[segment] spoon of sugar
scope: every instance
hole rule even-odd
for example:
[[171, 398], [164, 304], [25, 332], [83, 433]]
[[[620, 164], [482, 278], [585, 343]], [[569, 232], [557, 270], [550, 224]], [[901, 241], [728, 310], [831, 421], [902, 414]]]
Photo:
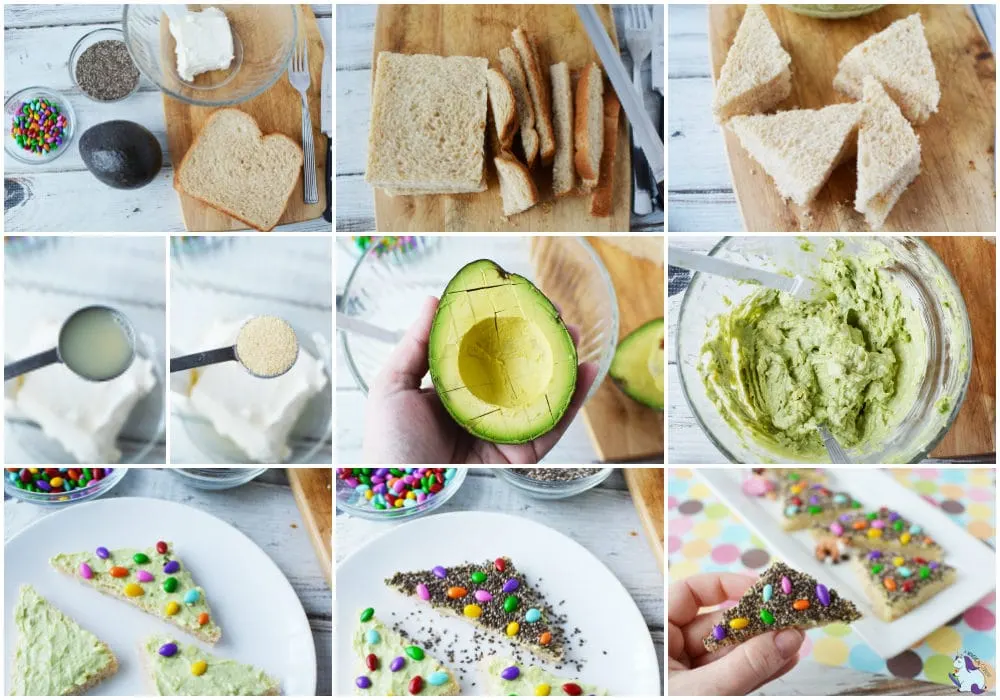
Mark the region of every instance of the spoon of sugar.
[[170, 373], [230, 361], [236, 361], [253, 376], [264, 379], [282, 376], [293, 367], [298, 357], [299, 346], [294, 329], [287, 321], [278, 317], [265, 315], [251, 318], [241, 327], [234, 345], [195, 353], [170, 359]]

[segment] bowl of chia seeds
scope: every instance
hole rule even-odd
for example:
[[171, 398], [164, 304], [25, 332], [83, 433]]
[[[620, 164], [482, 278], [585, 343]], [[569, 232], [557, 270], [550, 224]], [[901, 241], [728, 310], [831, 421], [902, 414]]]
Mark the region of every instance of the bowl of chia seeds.
[[502, 468], [495, 470], [498, 476], [519, 489], [537, 498], [550, 499], [560, 499], [577, 495], [597, 486], [607, 479], [613, 473], [613, 467], [598, 467], [594, 468], [572, 467], [549, 468], [533, 467], [520, 467], [516, 468]]
[[87, 33], [76, 43], [71, 52], [69, 62], [70, 75], [74, 84], [84, 95], [97, 102], [105, 103], [116, 102], [126, 99], [137, 91], [140, 81], [140, 73], [130, 55], [121, 31], [113, 28], [102, 28]]

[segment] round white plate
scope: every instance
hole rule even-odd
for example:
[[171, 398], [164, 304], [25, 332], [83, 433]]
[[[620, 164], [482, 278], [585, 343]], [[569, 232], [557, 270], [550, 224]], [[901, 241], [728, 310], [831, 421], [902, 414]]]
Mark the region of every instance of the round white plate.
[[[371, 606], [378, 618], [390, 625], [400, 619], [405, 631], [418, 640], [423, 636], [403, 617], [412, 610], [425, 610], [422, 621], [433, 621], [435, 628], [449, 638], [453, 632], [469, 649], [479, 644], [486, 650], [510, 656], [510, 646], [472, 641], [474, 626], [459, 619], [436, 614], [426, 604], [394, 592], [383, 581], [397, 571], [421, 570], [507, 556], [559, 613], [568, 616], [567, 633], [578, 627], [586, 644], [581, 649], [575, 642], [567, 647], [567, 660], [587, 659], [580, 673], [569, 663], [560, 671], [536, 658], [533, 662], [563, 676], [578, 676], [578, 680], [605, 688], [615, 695], [660, 695], [660, 675], [655, 649], [640, 610], [613, 573], [581, 545], [555, 530], [525, 519], [497, 513], [461, 512], [424, 518], [391, 529], [344, 560], [337, 568], [336, 683], [337, 693], [350, 696], [354, 694], [354, 680], [362, 668], [362, 659], [356, 658], [350, 644], [362, 610]], [[477, 666], [462, 667], [457, 664], [450, 666], [456, 673], [463, 672], [462, 694], [483, 694], [484, 681]], [[448, 666], [447, 659], [431, 650], [431, 654]]]
[[[6, 668], [12, 669], [17, 633], [12, 617], [21, 584], [32, 584], [45, 599], [109, 645], [119, 659], [120, 669], [114, 677], [98, 685], [90, 694], [127, 696], [145, 694], [148, 686], [140, 668], [138, 646], [149, 634], [166, 633], [186, 643], [193, 643], [214, 654], [257, 666], [280, 680], [283, 695], [314, 695], [316, 690], [316, 652], [309, 624], [297, 595], [279, 568], [256, 544], [227, 523], [194, 508], [167, 501], [145, 498], [107, 498], [67, 508], [44, 518], [17, 534], [5, 546], [4, 605]], [[220, 642], [212, 646], [190, 636], [169, 623], [86, 586], [53, 569], [48, 562], [54, 554], [94, 550], [99, 546], [114, 548], [145, 548], [160, 540], [173, 542], [173, 550], [206, 592], [213, 614], [224, 631]], [[9, 695], [10, 673], [6, 673], [5, 686]]]

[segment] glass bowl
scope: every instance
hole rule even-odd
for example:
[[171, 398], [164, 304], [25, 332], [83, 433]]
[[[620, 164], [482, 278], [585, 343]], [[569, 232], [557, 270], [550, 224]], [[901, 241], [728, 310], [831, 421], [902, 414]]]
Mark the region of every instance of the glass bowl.
[[[574, 479], [554, 481], [548, 481], [534, 478], [526, 473], [532, 468], [502, 468], [495, 470], [498, 476], [517, 488], [531, 496], [542, 499], [562, 499], [577, 495], [589, 490], [604, 482], [614, 471], [613, 467], [596, 468], [593, 474]], [[568, 468], [546, 468], [550, 471], [563, 471], [577, 467]]]
[[125, 41], [134, 62], [142, 73], [168, 95], [185, 103], [206, 106], [227, 106], [241, 103], [260, 95], [276, 83], [285, 71], [296, 42], [298, 18], [295, 5], [218, 5], [228, 18], [233, 35], [234, 59], [228, 69], [202, 73], [189, 82], [179, 76], [176, 69], [175, 41], [168, 27], [163, 4], [136, 5], [125, 5], [122, 24]]
[[68, 66], [72, 83], [85, 97], [99, 104], [110, 104], [124, 100], [133, 95], [139, 88], [141, 80], [141, 75], [136, 79], [135, 86], [126, 94], [119, 98], [111, 100], [101, 100], [93, 97], [82, 88], [77, 81], [76, 70], [78, 61], [83, 52], [91, 46], [101, 41], [112, 40], [125, 42], [121, 29], [107, 27], [94, 30], [81, 37], [71, 51]]
[[[972, 350], [971, 330], [966, 306], [954, 278], [934, 251], [918, 237], [842, 237], [844, 254], [864, 254], [869, 245], [886, 246], [896, 261], [887, 269], [926, 330], [927, 367], [922, 377], [914, 377], [914, 403], [884, 443], [847, 451], [853, 462], [866, 464], [918, 462], [928, 455], [950, 428], [964, 400], [971, 372]], [[754, 292], [756, 287], [716, 276], [695, 273], [681, 303], [676, 342], [676, 360], [680, 368], [682, 391], [694, 416], [711, 441], [730, 461], [746, 463], [802, 463], [802, 458], [791, 459], [745, 438], [730, 426], [707, 395], [698, 367], [710, 322]], [[828, 237], [809, 237], [810, 246], [804, 246], [801, 237], [737, 237], [722, 239], [709, 254], [724, 259], [772, 271], [811, 274], [832, 239]], [[829, 458], [824, 455], [809, 461], [824, 462]]]
[[882, 4], [792, 4], [782, 6], [795, 13], [803, 15], [825, 19], [845, 19], [858, 17], [876, 11], [885, 5]]
[[[42, 506], [58, 506], [75, 504], [96, 498], [109, 492], [123, 479], [129, 468], [120, 467], [108, 468], [112, 472], [98, 481], [93, 481], [85, 486], [68, 492], [60, 493], [30, 492], [17, 487], [10, 479], [11, 473], [20, 472], [19, 468], [10, 467], [5, 470], [4, 489], [6, 494], [14, 499]], [[59, 468], [60, 473], [68, 472], [70, 468]], [[41, 467], [31, 467], [27, 469], [38, 469]], [[86, 467], [92, 469], [96, 467]]]
[[[44, 164], [52, 161], [68, 150], [76, 130], [76, 116], [70, 101], [60, 93], [52, 89], [41, 86], [31, 86], [16, 92], [5, 101], [5, 122], [4, 143], [6, 153], [19, 162], [30, 164]], [[58, 106], [62, 114], [66, 116], [68, 122], [61, 147], [46, 153], [38, 154], [22, 149], [11, 134], [13, 119], [22, 102], [38, 98], [43, 98]]]
[[[580, 329], [580, 339], [577, 349], [579, 362], [592, 361], [598, 364], [598, 374], [588, 394], [588, 399], [596, 392], [606, 375], [615, 351], [618, 337], [619, 313], [613, 285], [601, 259], [584, 239], [579, 237], [489, 237], [449, 236], [427, 240], [412, 254], [380, 255], [372, 249], [358, 259], [338, 300], [338, 311], [390, 330], [401, 330], [409, 327], [427, 296], [439, 296], [455, 273], [468, 263], [480, 259], [491, 259], [506, 270], [531, 279], [559, 309], [566, 323]], [[340, 341], [350, 372], [365, 394], [393, 348], [390, 344], [340, 332]], [[423, 380], [424, 388], [432, 386], [429, 374]]]
[[[381, 510], [375, 509], [359, 490], [359, 488], [336, 476], [335, 480], [336, 508], [349, 515], [371, 520], [399, 522], [416, 518], [434, 511], [454, 496], [464, 483], [468, 473], [468, 468], [448, 467], [454, 471], [454, 476], [440, 492], [416, 506]], [[390, 469], [382, 466], [382, 468], [372, 468], [373, 473], [378, 469]]]
[[267, 467], [244, 468], [232, 467], [224, 468], [172, 468], [168, 471], [182, 481], [193, 487], [205, 490], [223, 490], [238, 487], [250, 482], [265, 472]]

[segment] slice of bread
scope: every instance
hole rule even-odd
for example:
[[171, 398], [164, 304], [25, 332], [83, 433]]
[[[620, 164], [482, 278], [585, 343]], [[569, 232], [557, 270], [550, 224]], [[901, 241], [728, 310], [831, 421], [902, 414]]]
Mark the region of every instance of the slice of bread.
[[[165, 635], [155, 635], [147, 638], [139, 646], [141, 665], [145, 673], [151, 694], [162, 696], [276, 696], [281, 694], [279, 681], [256, 667], [209, 653], [192, 644], [184, 643]], [[205, 665], [199, 674], [194, 672], [200, 661]]]
[[818, 110], [807, 109], [785, 111], [770, 115], [735, 116], [726, 125], [737, 136], [746, 150], [774, 180], [781, 196], [803, 206], [810, 203], [836, 166], [855, 152], [857, 130], [862, 111], [861, 103], [832, 105]]
[[858, 140], [858, 172], [855, 208], [864, 215], [872, 231], [881, 229], [890, 212], [904, 191], [920, 172], [920, 147], [919, 140], [912, 127], [878, 81], [869, 76], [863, 79], [863, 111]]
[[396, 190], [432, 190], [444, 193], [476, 191], [483, 182], [485, 163], [484, 150], [488, 95], [487, 80], [488, 61], [484, 58], [459, 56], [406, 55], [382, 51], [378, 56], [373, 91], [368, 157], [365, 178], [372, 186]]
[[474, 188], [466, 189], [457, 189], [453, 186], [444, 185], [437, 188], [397, 188], [387, 187], [382, 190], [390, 196], [436, 195], [449, 194], [463, 194], [483, 192], [487, 190], [487, 184], [484, 173], [483, 179]]
[[937, 109], [940, 98], [940, 88], [920, 14], [914, 13], [906, 18], [895, 21], [884, 30], [870, 37], [850, 50], [841, 61], [833, 84], [836, 89], [858, 100], [863, 98], [863, 78], [867, 75], [879, 81], [907, 118], [916, 125], [925, 122]]
[[611, 89], [604, 93], [604, 147], [600, 162], [598, 184], [592, 193], [590, 211], [592, 216], [601, 217], [608, 217], [613, 209], [614, 195], [614, 185], [613, 178], [618, 136], [618, 126], [620, 107], [617, 97]]
[[766, 112], [788, 97], [791, 91], [790, 55], [784, 50], [760, 5], [748, 5], [717, 81], [712, 109], [716, 122], [721, 123], [736, 115]]
[[211, 115], [175, 171], [174, 186], [178, 191], [195, 198], [260, 231], [269, 231], [276, 226], [300, 177], [303, 163], [303, 151], [297, 143], [283, 134], [263, 135], [255, 120], [236, 108], [219, 109]]
[[494, 158], [494, 163], [497, 169], [504, 215], [509, 216], [529, 209], [538, 202], [539, 194], [530, 172], [527, 168], [510, 153], [502, 153]]
[[12, 667], [10, 696], [52, 696], [81, 695], [119, 671], [117, 657], [106, 644], [48, 602], [31, 585], [21, 585], [14, 611], [14, 621], [18, 635]]
[[535, 127], [536, 121], [535, 112], [523, 67], [519, 58], [514, 49], [507, 47], [502, 47], [499, 52], [501, 70], [509, 82], [515, 95], [519, 124], [519, 132], [525, 159], [529, 169], [533, 168], [538, 156], [539, 144], [539, 137]]
[[520, 26], [511, 33], [524, 70], [536, 117], [536, 128], [539, 134], [541, 162], [546, 165], [551, 164], [555, 153], [555, 139], [551, 113], [551, 98], [547, 75], [542, 68], [536, 43]]
[[554, 196], [563, 196], [573, 192], [577, 185], [574, 163], [574, 137], [573, 100], [572, 85], [568, 65], [564, 62], [550, 65], [553, 122], [556, 147], [553, 164], [553, 174], [552, 183]]
[[594, 188], [598, 181], [604, 142], [604, 130], [603, 75], [599, 65], [590, 63], [581, 70], [576, 86], [575, 101], [574, 142], [575, 146], [575, 167], [583, 188], [589, 190]]
[[497, 135], [502, 150], [509, 150], [512, 145], [517, 123], [517, 116], [516, 101], [511, 85], [503, 74], [495, 69], [490, 68], [487, 73], [488, 95]]

